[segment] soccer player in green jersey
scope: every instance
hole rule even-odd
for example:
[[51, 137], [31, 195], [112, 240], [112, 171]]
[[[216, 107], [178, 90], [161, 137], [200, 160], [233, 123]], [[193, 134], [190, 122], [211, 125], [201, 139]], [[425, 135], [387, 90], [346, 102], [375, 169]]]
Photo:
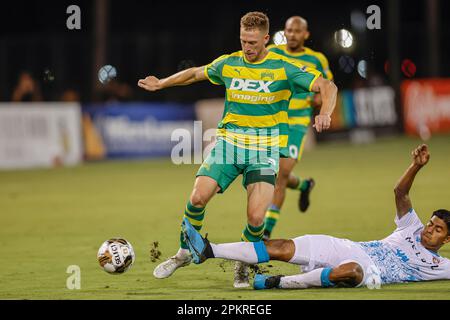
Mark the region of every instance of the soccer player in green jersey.
[[[310, 124], [314, 106], [320, 103], [320, 95], [317, 93], [305, 91], [294, 93], [290, 100], [288, 113], [289, 133], [288, 144], [289, 158], [280, 158], [279, 171], [276, 183], [273, 201], [266, 213], [264, 237], [265, 239], [269, 238], [279, 218], [281, 209], [284, 202], [287, 188], [300, 191], [298, 204], [301, 212], [305, 212], [308, 208], [310, 202], [309, 197], [315, 183], [313, 179], [306, 179], [302, 180], [292, 172], [297, 162], [301, 160], [309, 124]], [[272, 45], [268, 47], [268, 50], [298, 61], [302, 64], [316, 70], [320, 71], [325, 79], [332, 80], [333, 76], [329, 68], [328, 61], [322, 53], [314, 51], [309, 48], [304, 46], [304, 42], [309, 38], [310, 34], [308, 28], [307, 21], [299, 16], [290, 17], [286, 22], [284, 32], [287, 43], [282, 45]]]
[[[205, 66], [190, 68], [163, 79], [152, 76], [139, 80], [138, 86], [149, 91], [155, 91], [174, 86], [188, 85], [200, 81], [208, 80], [214, 84], [226, 86], [226, 96], [223, 117], [218, 126], [216, 144], [198, 171], [192, 192], [183, 214], [197, 230], [201, 230], [206, 205], [216, 193], [223, 193], [239, 174], [243, 174], [243, 184], [247, 192], [247, 223], [241, 235], [243, 241], [257, 242], [262, 239], [264, 228], [264, 215], [273, 197], [275, 181], [278, 169], [279, 155], [286, 151], [287, 141], [288, 119], [287, 115], [289, 100], [292, 94], [296, 92], [312, 91], [321, 93], [323, 102], [320, 114], [315, 117], [315, 127], [318, 133], [329, 128], [331, 120], [330, 116], [336, 104], [337, 88], [333, 83], [323, 78], [320, 72], [309, 68], [293, 60], [267, 50], [266, 46], [269, 40], [269, 19], [265, 14], [258, 12], [250, 12], [241, 18], [240, 38], [242, 50], [234, 53], [222, 56]], [[153, 273], [156, 278], [167, 278], [179, 268], [190, 264], [191, 258], [184, 236], [180, 232], [180, 248], [174, 256], [157, 266]], [[238, 263], [235, 269], [235, 287], [249, 286], [248, 275], [248, 265]]]

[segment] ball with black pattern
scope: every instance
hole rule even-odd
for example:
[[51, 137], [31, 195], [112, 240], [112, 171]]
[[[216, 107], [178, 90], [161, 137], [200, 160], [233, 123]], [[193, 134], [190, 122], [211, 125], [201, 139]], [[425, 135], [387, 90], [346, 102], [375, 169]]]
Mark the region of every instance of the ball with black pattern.
[[121, 274], [125, 272], [131, 268], [134, 263], [135, 259], [135, 255], [134, 250], [131, 244], [126, 240], [122, 238], [111, 238], [103, 243], [99, 249], [97, 254], [97, 258], [101, 268], [106, 272], [110, 274]]

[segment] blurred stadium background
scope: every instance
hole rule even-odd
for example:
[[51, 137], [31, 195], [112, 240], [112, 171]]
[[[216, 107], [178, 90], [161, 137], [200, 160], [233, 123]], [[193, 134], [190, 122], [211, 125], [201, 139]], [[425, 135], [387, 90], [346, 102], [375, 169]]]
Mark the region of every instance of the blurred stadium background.
[[[283, 29], [285, 20], [293, 15], [301, 15], [308, 20], [311, 37], [305, 45], [326, 54], [340, 92], [330, 131], [318, 135], [311, 131], [304, 161], [295, 168], [300, 176], [313, 175], [318, 181], [311, 212], [304, 216], [286, 213], [275, 236], [288, 237], [306, 233], [324, 233], [361, 240], [383, 237], [393, 229], [393, 210], [392, 186], [407, 164], [409, 151], [422, 141], [429, 142], [433, 156], [430, 165], [417, 180], [413, 193], [425, 220], [436, 207], [448, 207], [450, 168], [450, 75], [450, 22], [446, 15], [450, 10], [450, 2], [441, 0], [414, 0], [322, 2], [230, 1], [213, 4], [198, 2], [89, 0], [83, 1], [18, 1], [2, 3], [0, 26], [0, 243], [13, 261], [0, 270], [0, 298], [152, 298], [157, 299], [206, 298], [289, 299], [304, 298], [450, 298], [448, 284], [443, 283], [394, 286], [382, 292], [367, 292], [362, 289], [271, 293], [232, 290], [230, 267], [212, 261], [204, 267], [210, 273], [205, 280], [198, 266], [177, 272], [176, 276], [162, 283], [152, 279], [151, 270], [155, 265], [148, 256], [151, 243], [158, 240], [164, 258], [175, 252], [178, 227], [185, 202], [191, 189], [197, 165], [174, 165], [170, 159], [173, 148], [180, 141], [171, 134], [178, 128], [194, 134], [194, 120], [202, 121], [202, 131], [215, 127], [222, 111], [223, 88], [204, 83], [152, 93], [145, 92], [136, 86], [137, 80], [151, 74], [163, 77], [189, 67], [206, 64], [222, 54], [239, 50], [239, 18], [248, 11], [263, 11], [269, 15], [272, 35]], [[244, 221], [244, 195], [238, 182], [230, 191], [211, 203], [205, 226], [213, 239], [224, 241], [237, 240]], [[121, 234], [135, 245], [138, 259], [134, 269], [122, 277], [113, 279], [99, 270], [95, 258], [96, 251], [103, 240]], [[85, 269], [82, 291], [70, 291], [65, 288], [65, 268], [72, 263]], [[67, 30], [67, 7], [74, 4], [81, 8], [81, 30]], [[376, 4], [381, 10], [381, 29], [369, 30], [366, 25], [367, 7]], [[98, 81], [98, 69], [109, 64], [117, 69], [117, 78], [105, 85]], [[344, 43], [335, 36], [344, 28], [352, 38]], [[274, 264], [276, 271], [292, 273], [294, 267]], [[285, 211], [296, 211], [294, 200], [289, 198]], [[223, 223], [223, 214], [235, 218]]]

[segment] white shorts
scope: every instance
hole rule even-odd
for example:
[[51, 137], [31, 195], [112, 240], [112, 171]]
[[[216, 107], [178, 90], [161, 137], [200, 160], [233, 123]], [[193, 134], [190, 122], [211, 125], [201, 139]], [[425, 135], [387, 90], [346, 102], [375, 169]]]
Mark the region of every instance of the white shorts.
[[360, 265], [364, 272], [364, 276], [363, 281], [357, 286], [360, 286], [366, 282], [369, 272], [367, 272], [374, 264], [370, 257], [366, 253], [359, 245], [358, 243], [345, 239], [336, 238], [331, 236], [323, 235], [306, 235], [292, 239], [296, 246], [294, 257], [288, 262], [300, 265], [302, 272], [308, 272], [320, 268], [334, 268], [350, 262], [354, 262]]

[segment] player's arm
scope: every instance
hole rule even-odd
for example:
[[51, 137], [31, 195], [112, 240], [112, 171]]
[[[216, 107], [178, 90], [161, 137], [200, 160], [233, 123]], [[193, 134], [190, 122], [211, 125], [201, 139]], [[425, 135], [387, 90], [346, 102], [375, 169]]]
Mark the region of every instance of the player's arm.
[[208, 79], [205, 73], [205, 65], [200, 67], [194, 67], [181, 71], [166, 78], [160, 79], [154, 76], [148, 76], [144, 79], [140, 79], [138, 82], [138, 86], [146, 90], [151, 91], [155, 91], [170, 87], [177, 86], [183, 86]]
[[428, 163], [430, 156], [427, 145], [423, 144], [411, 152], [413, 158], [412, 162], [406, 171], [401, 177], [397, 183], [394, 190], [397, 210], [397, 215], [400, 220], [405, 214], [407, 214], [412, 207], [411, 201], [409, 195], [410, 190], [416, 175], [420, 170], [424, 166]]
[[[321, 94], [319, 93], [315, 93], [312, 99], [312, 103], [311, 101], [312, 107], [319, 109], [322, 105], [322, 101]], [[332, 81], [334, 80], [329, 80]]]
[[[332, 81], [334, 80], [334, 76], [330, 69], [328, 59], [322, 53], [318, 52], [317, 51], [316, 55], [320, 63], [317, 69], [322, 72], [323, 77], [328, 80]], [[312, 102], [312, 106], [315, 108], [320, 108], [322, 105], [322, 101], [320, 93], [316, 93], [313, 97]]]
[[336, 105], [337, 92], [338, 92], [337, 86], [331, 81], [327, 80], [320, 76], [314, 83], [311, 89], [312, 92], [320, 93], [322, 102], [322, 105], [319, 114], [315, 118], [315, 122], [313, 126], [318, 132], [329, 129], [331, 122], [331, 115]]

